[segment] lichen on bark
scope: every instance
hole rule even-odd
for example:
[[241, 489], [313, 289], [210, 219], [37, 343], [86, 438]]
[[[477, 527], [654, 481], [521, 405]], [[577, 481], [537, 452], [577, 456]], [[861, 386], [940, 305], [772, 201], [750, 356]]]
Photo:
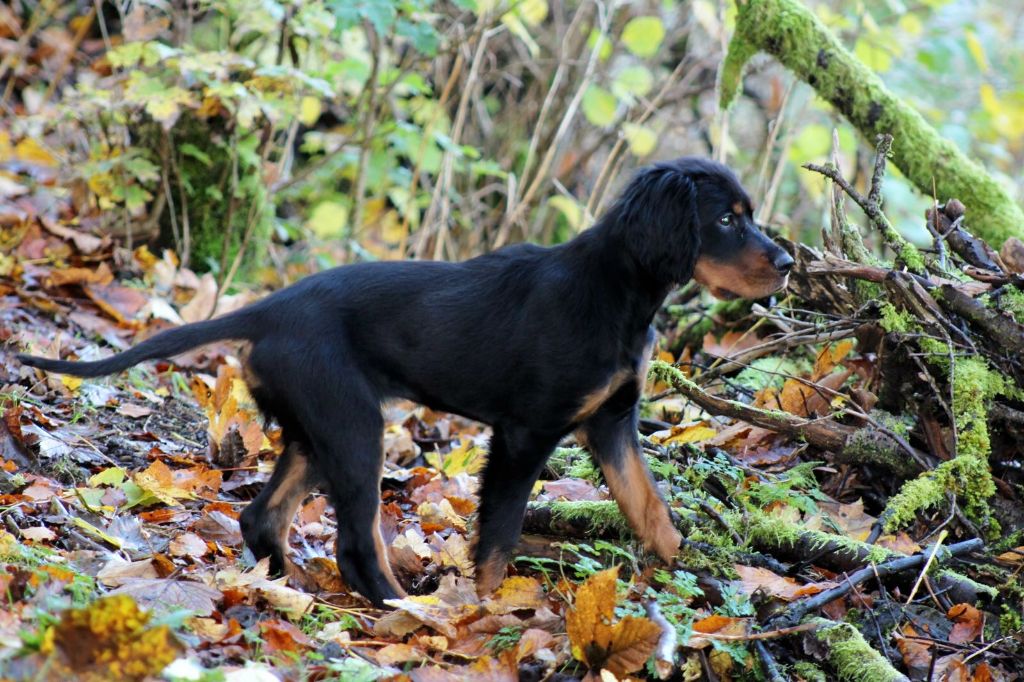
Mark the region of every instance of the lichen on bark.
[[1024, 213], [1005, 190], [978, 164], [970, 160], [950, 141], [941, 137], [918, 112], [888, 90], [879, 77], [852, 55], [800, 0], [737, 0], [738, 12], [735, 32], [720, 71], [720, 104], [725, 109], [734, 101], [741, 85], [743, 68], [756, 53], [762, 51], [772, 55], [806, 82], [835, 107], [870, 140], [883, 133], [893, 134], [892, 162], [925, 194], [931, 196], [934, 187], [940, 201], [958, 197], [968, 208], [967, 220], [976, 234], [998, 246], [1009, 236], [1024, 236]]

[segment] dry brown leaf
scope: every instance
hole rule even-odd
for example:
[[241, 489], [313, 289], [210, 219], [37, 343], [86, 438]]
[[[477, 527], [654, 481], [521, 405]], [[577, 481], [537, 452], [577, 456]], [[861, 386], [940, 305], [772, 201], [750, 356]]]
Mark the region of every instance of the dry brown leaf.
[[949, 642], [955, 644], [961, 644], [974, 641], [982, 632], [984, 623], [983, 614], [975, 607], [965, 602], [952, 606], [947, 613], [947, 618], [953, 621], [954, 625], [948, 637]]
[[837, 583], [827, 581], [823, 582], [802, 584], [791, 578], [780, 576], [767, 569], [736, 564], [734, 568], [740, 577], [740, 589], [747, 594], [752, 594], [759, 589], [770, 595], [786, 601], [792, 601], [801, 597], [811, 595], [835, 587]]
[[859, 499], [852, 503], [840, 503], [829, 500], [819, 502], [818, 505], [842, 533], [855, 540], [865, 541], [877, 519], [864, 512], [863, 500]]
[[169, 544], [168, 549], [171, 555], [180, 557], [187, 556], [195, 558], [204, 556], [209, 550], [206, 541], [194, 533], [186, 532], [175, 537]]
[[918, 633], [910, 623], [905, 623], [900, 629], [900, 634], [895, 635], [897, 645], [909, 672], [927, 672], [931, 664], [932, 654], [932, 643], [914, 639], [908, 639], [908, 637], [917, 637]]
[[503, 614], [522, 609], [536, 609], [544, 605], [546, 599], [542, 585], [534, 578], [526, 576], [512, 576], [506, 578], [501, 585], [484, 604], [488, 612], [494, 614]]
[[[389, 606], [452, 639], [456, 638], [459, 625], [478, 616], [481, 611], [480, 603], [471, 580], [450, 575], [444, 575], [435, 594], [410, 596], [402, 599], [394, 599], [385, 601]], [[376, 623], [375, 629], [395, 627], [403, 630], [407, 624], [402, 618], [390, 619], [386, 616]]]
[[122, 586], [110, 593], [112, 595], [123, 594], [131, 596], [141, 605], [148, 609], [164, 612], [180, 609], [185, 609], [201, 616], [210, 615], [214, 610], [215, 602], [222, 598], [222, 592], [197, 581], [162, 579], [136, 579], [124, 581]]
[[1000, 258], [1009, 271], [1016, 274], [1024, 273], [1024, 242], [1017, 238], [1011, 236], [1004, 241], [999, 253]]
[[724, 616], [715, 614], [694, 622], [692, 627], [693, 633], [684, 646], [688, 648], [703, 648], [709, 646], [712, 638], [703, 635], [720, 635], [732, 637], [748, 635], [750, 624], [749, 619]]
[[732, 359], [738, 357], [751, 348], [760, 344], [761, 340], [756, 335], [746, 332], [728, 331], [720, 339], [716, 340], [713, 334], [709, 333], [704, 336], [702, 346], [705, 353], [724, 359]]
[[1013, 548], [1015, 549], [1002, 553], [996, 557], [996, 560], [1003, 563], [1014, 565], [1024, 564], [1024, 546]]
[[259, 627], [264, 646], [269, 653], [284, 652], [298, 652], [309, 648], [311, 644], [310, 640], [301, 630], [291, 623], [277, 619], [261, 621]]

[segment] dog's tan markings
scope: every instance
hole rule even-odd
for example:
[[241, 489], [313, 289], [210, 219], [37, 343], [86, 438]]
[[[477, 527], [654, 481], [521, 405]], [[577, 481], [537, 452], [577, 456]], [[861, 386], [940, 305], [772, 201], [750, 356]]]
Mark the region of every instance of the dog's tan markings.
[[699, 283], [709, 288], [712, 292], [725, 291], [747, 298], [759, 298], [770, 294], [780, 289], [786, 283], [786, 276], [779, 273], [763, 250], [752, 248], [744, 248], [732, 261], [720, 261], [704, 257], [698, 259], [694, 271], [694, 279]]
[[732, 205], [732, 209], [733, 213], [739, 216], [744, 215], [745, 211], [744, 203], [737, 201]]
[[290, 508], [292, 512], [281, 514], [287, 517], [285, 525], [285, 532], [290, 522], [309, 489], [307, 481], [308, 465], [305, 457], [296, 445], [290, 445], [291, 450], [288, 457], [282, 457], [277, 466], [283, 466], [287, 467], [267, 502], [267, 510], [274, 513], [285, 512]]
[[580, 407], [572, 418], [574, 423], [582, 422], [591, 416], [622, 386], [631, 378], [632, 372], [624, 369], [616, 372], [608, 382], [585, 396]]
[[475, 572], [476, 590], [478, 596], [482, 598], [490, 594], [499, 587], [505, 577], [506, 562], [504, 557], [497, 555], [492, 555], [476, 566]]
[[404, 598], [407, 594], [396, 579], [389, 563], [387, 547], [384, 542], [380, 527], [380, 511], [378, 506], [377, 511], [374, 517], [372, 530], [374, 543], [375, 544], [377, 561], [379, 569], [398, 596], [398, 598]]
[[682, 537], [672, 523], [666, 506], [659, 493], [636, 445], [631, 443], [619, 464], [602, 464], [602, 472], [613, 496], [633, 530], [648, 549], [654, 551], [664, 562], [670, 562], [677, 553]]

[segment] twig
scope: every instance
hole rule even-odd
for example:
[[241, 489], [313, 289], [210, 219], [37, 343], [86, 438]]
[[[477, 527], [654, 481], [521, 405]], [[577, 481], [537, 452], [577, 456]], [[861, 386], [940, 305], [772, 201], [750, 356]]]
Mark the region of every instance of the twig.
[[906, 602], [906, 605], [911, 604], [921, 583], [936, 555], [940, 547], [948, 534], [944, 529], [940, 534], [936, 542], [933, 546], [929, 554], [920, 574], [915, 582]]
[[758, 640], [754, 642], [754, 647], [762, 664], [765, 673], [771, 682], [786, 682], [786, 678], [781, 672], [773, 656], [771, 655], [763, 641]]
[[[938, 550], [938, 543], [926, 554], [919, 554], [895, 559], [876, 565], [872, 564], [849, 575], [847, 580], [836, 587], [821, 592], [806, 599], [794, 603], [770, 621], [782, 625], [798, 623], [804, 616], [836, 599], [846, 596], [855, 586], [872, 578], [883, 578], [925, 564], [925, 570], [933, 562]], [[980, 549], [983, 545], [983, 540], [975, 538], [946, 547], [944, 556], [954, 557]]]
[[925, 273], [919, 252], [896, 231], [883, 213], [879, 203], [881, 186], [885, 168], [885, 158], [892, 146], [892, 136], [880, 134], [876, 153], [875, 166], [868, 197], [864, 196], [845, 179], [838, 168], [831, 164], [822, 165], [807, 163], [804, 168], [817, 172], [829, 178], [843, 189], [860, 207], [879, 231], [884, 241], [904, 263], [909, 271], [922, 275]]
[[648, 618], [660, 628], [661, 634], [654, 655], [655, 666], [660, 679], [665, 679], [670, 676], [675, 666], [675, 657], [678, 641], [676, 629], [660, 612], [657, 602], [650, 600], [643, 603]]

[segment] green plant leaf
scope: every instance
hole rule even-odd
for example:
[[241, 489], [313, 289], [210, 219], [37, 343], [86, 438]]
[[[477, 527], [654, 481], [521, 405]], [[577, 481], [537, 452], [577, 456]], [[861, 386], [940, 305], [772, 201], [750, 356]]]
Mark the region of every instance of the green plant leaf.
[[559, 211], [565, 218], [570, 227], [575, 231], [579, 231], [582, 226], [583, 218], [583, 207], [575, 200], [569, 197], [561, 195], [557, 195], [548, 199], [548, 204], [553, 208]]
[[611, 88], [613, 93], [622, 100], [631, 100], [634, 96], [641, 97], [645, 96], [653, 89], [654, 77], [650, 70], [642, 65], [634, 65], [620, 70], [616, 75]]
[[632, 18], [623, 29], [621, 39], [629, 51], [641, 58], [653, 57], [657, 52], [665, 35], [664, 25], [659, 18], [650, 16]]
[[623, 132], [632, 153], [638, 157], [642, 158], [650, 154], [655, 148], [657, 144], [657, 137], [654, 131], [645, 126], [626, 122], [623, 126]]
[[614, 95], [601, 87], [591, 85], [583, 96], [582, 105], [584, 116], [594, 125], [602, 127], [609, 125], [614, 122], [617, 106], [617, 101]]

